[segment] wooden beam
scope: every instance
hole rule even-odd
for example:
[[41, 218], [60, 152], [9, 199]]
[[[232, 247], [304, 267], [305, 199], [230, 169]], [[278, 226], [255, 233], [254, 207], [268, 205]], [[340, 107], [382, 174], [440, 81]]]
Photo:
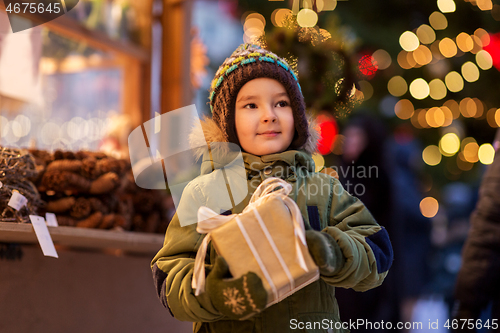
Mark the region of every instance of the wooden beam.
[[[141, 47], [128, 42], [114, 40], [102, 32], [89, 29], [67, 15], [63, 15], [53, 20], [42, 24], [53, 32], [54, 32], [71, 39], [75, 39], [82, 42], [86, 42], [89, 46], [114, 53], [120, 56], [124, 56], [133, 58], [143, 62], [149, 61], [150, 56], [149, 51]], [[40, 14], [22, 13], [14, 14], [29, 19], [37, 23], [44, 22], [44, 16]], [[5, 11], [5, 5], [3, 1], [0, 1], [0, 10]]]
[[[58, 245], [87, 249], [99, 249], [103, 250], [116, 249], [131, 253], [140, 254], [155, 254], [162, 247], [164, 239], [164, 235], [123, 231], [91, 229], [59, 226], [61, 227], [48, 227], [53, 242]], [[21, 243], [26, 244], [38, 243], [33, 227], [30, 223], [16, 223], [0, 222], [0, 242]]]
[[161, 113], [165, 113], [191, 104], [193, 95], [190, 78], [191, 15], [192, 5], [192, 1], [172, 0], [163, 0], [163, 7], [162, 22], [163, 28], [162, 49], [162, 85], [161, 90], [162, 94], [161, 109]]

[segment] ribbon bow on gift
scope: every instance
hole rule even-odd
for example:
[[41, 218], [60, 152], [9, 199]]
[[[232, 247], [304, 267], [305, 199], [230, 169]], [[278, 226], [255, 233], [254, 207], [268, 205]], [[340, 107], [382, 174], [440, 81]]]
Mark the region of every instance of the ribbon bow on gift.
[[[257, 207], [267, 200], [273, 197], [280, 197], [291, 213], [294, 228], [296, 252], [298, 262], [301, 268], [308, 272], [308, 269], [299, 243], [306, 245], [305, 231], [303, 219], [299, 208], [295, 202], [288, 196], [292, 189], [291, 185], [280, 178], [270, 177], [263, 181], [258, 187], [252, 196], [248, 205], [241, 214], [252, 211], [260, 218], [256, 210]], [[195, 260], [194, 273], [192, 281], [192, 288], [196, 289], [195, 295], [197, 296], [204, 291], [205, 283], [205, 273], [204, 262], [209, 241], [211, 240], [211, 231], [236, 218], [239, 224], [238, 214], [227, 215], [220, 215], [216, 213], [208, 207], [203, 206], [198, 209], [198, 223], [197, 232], [207, 234], [199, 248]], [[260, 260], [257, 261], [259, 265], [275, 294], [278, 295], [270, 278], [267, 271]], [[294, 289], [294, 282], [283, 262], [282, 265], [289, 277], [291, 288]], [[274, 242], [270, 241], [277, 256], [281, 258], [277, 248], [274, 246]], [[271, 236], [267, 234], [268, 240]]]

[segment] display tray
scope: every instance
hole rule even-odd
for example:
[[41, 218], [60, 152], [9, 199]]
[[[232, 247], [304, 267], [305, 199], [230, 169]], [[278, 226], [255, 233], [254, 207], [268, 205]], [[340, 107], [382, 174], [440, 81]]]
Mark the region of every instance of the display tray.
[[[121, 250], [125, 253], [136, 254], [154, 254], [159, 251], [163, 244], [164, 236], [159, 234], [153, 234], [125, 231], [91, 229], [61, 226], [59, 227], [48, 227], [52, 239], [55, 245], [60, 245], [75, 248], [88, 249], [117, 250]], [[25, 244], [38, 243], [34, 230], [31, 223], [18, 223], [0, 222], [0, 242], [19, 243]]]

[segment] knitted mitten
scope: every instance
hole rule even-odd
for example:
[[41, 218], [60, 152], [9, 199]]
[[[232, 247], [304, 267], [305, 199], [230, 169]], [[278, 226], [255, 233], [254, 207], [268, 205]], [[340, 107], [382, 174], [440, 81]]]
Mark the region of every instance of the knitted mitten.
[[267, 303], [267, 293], [263, 286], [261, 279], [254, 272], [249, 272], [239, 278], [231, 278], [228, 265], [224, 259], [219, 256], [216, 260], [214, 267], [207, 277], [206, 282], [206, 290], [215, 308], [223, 314], [231, 319], [240, 319], [254, 313], [261, 312]]
[[310, 254], [318, 267], [321, 275], [328, 276], [332, 276], [339, 271], [344, 264], [345, 259], [339, 246], [333, 237], [326, 233], [313, 230], [306, 230], [306, 239]]

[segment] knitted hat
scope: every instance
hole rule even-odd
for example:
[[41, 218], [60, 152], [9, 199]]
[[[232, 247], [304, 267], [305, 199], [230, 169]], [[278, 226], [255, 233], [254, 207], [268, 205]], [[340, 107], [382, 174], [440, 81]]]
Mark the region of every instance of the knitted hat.
[[233, 53], [219, 68], [212, 82], [210, 90], [210, 106], [213, 119], [225, 135], [228, 142], [239, 144], [236, 132], [235, 121], [235, 106], [237, 94], [244, 84], [253, 79], [263, 77], [274, 79], [283, 85], [290, 99], [295, 127], [295, 132], [290, 149], [300, 149], [306, 143], [310, 135], [305, 110], [305, 103], [297, 77], [286, 61], [273, 53], [263, 49], [256, 45], [241, 44]]

